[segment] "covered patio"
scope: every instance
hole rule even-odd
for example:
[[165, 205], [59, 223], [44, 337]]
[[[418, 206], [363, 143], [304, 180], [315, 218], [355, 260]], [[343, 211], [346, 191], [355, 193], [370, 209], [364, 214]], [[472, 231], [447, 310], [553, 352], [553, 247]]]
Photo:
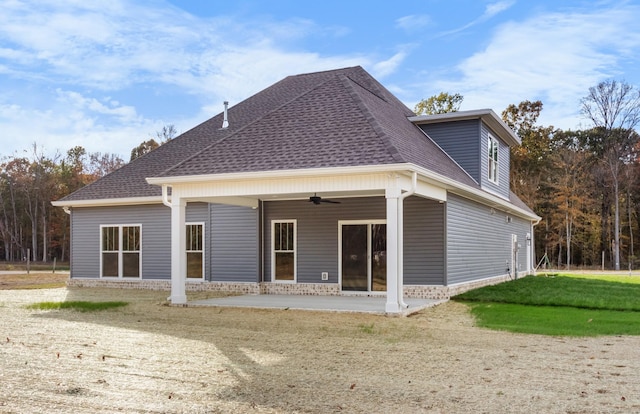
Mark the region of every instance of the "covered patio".
[[363, 313], [384, 315], [389, 314], [396, 316], [407, 316], [418, 312], [424, 309], [446, 302], [446, 300], [404, 298], [407, 307], [398, 312], [387, 312], [385, 308], [387, 300], [385, 296], [365, 296], [345, 295], [341, 296], [299, 295], [241, 295], [191, 301], [187, 302], [186, 306], [236, 307], [243, 308], [266, 309], [295, 310], [352, 313]]
[[[386, 297], [366, 298], [369, 302], [348, 294], [336, 302], [334, 298], [315, 299], [308, 304], [309, 295], [283, 299], [280, 295], [267, 295], [259, 300], [255, 298], [241, 306], [298, 309], [328, 310], [390, 314], [402, 314], [411, 313], [412, 306], [405, 300], [403, 292], [403, 223], [404, 199], [412, 195], [442, 202], [446, 202], [446, 189], [437, 185], [438, 181], [432, 172], [411, 164], [390, 164], [390, 165], [263, 172], [255, 173], [185, 176], [166, 176], [147, 178], [148, 182], [162, 187], [163, 203], [171, 209], [171, 304], [187, 304], [185, 284], [186, 244], [184, 231], [186, 220], [186, 206], [188, 202], [211, 202], [259, 209], [261, 201], [307, 200], [310, 195], [321, 194], [330, 198], [383, 196], [386, 200]], [[225, 303], [241, 299], [225, 299], [220, 302]], [[423, 308], [428, 302], [413, 305]], [[288, 301], [292, 304], [280, 305]]]

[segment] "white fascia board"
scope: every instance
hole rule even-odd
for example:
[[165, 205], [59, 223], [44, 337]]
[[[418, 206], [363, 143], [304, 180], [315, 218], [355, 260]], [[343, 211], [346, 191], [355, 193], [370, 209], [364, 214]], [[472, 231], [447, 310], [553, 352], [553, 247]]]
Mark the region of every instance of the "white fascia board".
[[520, 139], [510, 127], [491, 109], [478, 109], [480, 110], [461, 111], [431, 115], [423, 115], [408, 117], [408, 120], [416, 125], [465, 120], [474, 119], [480, 119], [495, 131], [501, 139], [511, 146], [516, 146], [521, 144]]
[[[146, 179], [149, 184], [160, 185], [193, 184], [211, 181], [232, 181], [259, 180], [281, 178], [317, 177], [356, 174], [379, 173], [404, 173], [408, 176], [414, 171], [418, 173], [418, 178], [436, 186], [429, 188], [441, 187], [447, 190], [451, 190], [458, 194], [490, 206], [500, 207], [506, 211], [532, 221], [540, 221], [540, 217], [514, 205], [507, 200], [478, 188], [471, 187], [429, 170], [410, 163], [398, 163], [393, 164], [366, 166], [330, 168], [306, 169], [241, 173], [170, 177], [151, 177]], [[431, 192], [427, 190], [424, 194], [438, 200], [446, 201], [446, 195], [439, 192]], [[422, 189], [419, 182], [418, 190]]]
[[132, 197], [124, 198], [102, 199], [82, 200], [56, 201], [52, 201], [51, 204], [56, 207], [92, 207], [111, 206], [136, 205], [157, 204], [162, 203], [162, 197], [159, 196], [155, 197]]
[[[178, 184], [201, 183], [209, 181], [246, 180], [258, 180], [268, 178], [315, 177], [351, 174], [378, 173], [405, 173], [407, 176], [413, 172], [417, 172], [419, 177], [418, 192], [435, 199], [446, 201], [446, 194], [435, 190], [439, 187], [493, 207], [500, 207], [504, 210], [533, 221], [538, 222], [542, 218], [510, 203], [509, 201], [480, 189], [468, 186], [424, 168], [408, 163], [370, 166], [275, 171], [248, 173], [240, 173], [213, 175], [172, 177], [159, 177], [147, 178], [148, 183], [158, 185], [169, 185]], [[162, 196], [155, 197], [138, 197], [88, 200], [52, 201], [52, 205], [58, 207], [89, 207], [158, 204], [162, 204]], [[254, 207], [255, 202], [243, 198], [242, 205]], [[229, 196], [225, 201], [231, 204], [238, 203], [238, 199]], [[434, 186], [424, 187], [419, 181], [423, 181]]]
[[412, 164], [402, 163], [397, 164], [389, 164], [369, 166], [341, 167], [283, 170], [273, 171], [244, 172], [240, 173], [214, 174], [165, 177], [149, 177], [145, 179], [149, 184], [156, 185], [168, 185], [197, 183], [211, 181], [246, 180], [258, 180], [263, 179], [301, 177], [342, 175], [386, 172], [409, 171]]
[[259, 203], [258, 199], [254, 199], [245, 197], [213, 197], [210, 199], [205, 198], [201, 199], [199, 197], [198, 201], [203, 201], [213, 203], [230, 205], [255, 208], [259, 207]]
[[414, 171], [418, 172], [419, 176], [432, 180], [437, 183], [445, 186], [448, 190], [465, 197], [493, 207], [499, 207], [510, 213], [535, 222], [541, 221], [541, 217], [531, 213], [516, 206], [507, 200], [501, 197], [487, 192], [479, 188], [471, 187], [426, 169], [413, 165], [412, 167]]

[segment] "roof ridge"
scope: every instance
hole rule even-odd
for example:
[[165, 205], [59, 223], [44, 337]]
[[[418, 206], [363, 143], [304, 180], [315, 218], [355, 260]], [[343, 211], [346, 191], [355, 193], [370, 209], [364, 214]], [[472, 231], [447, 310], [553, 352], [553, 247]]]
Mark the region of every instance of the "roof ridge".
[[322, 71], [311, 72], [293, 75], [288, 76], [283, 79], [302, 77], [310, 76], [323, 75], [330, 74], [328, 73], [334, 72], [339, 75], [339, 72], [344, 72], [351, 71], [358, 68], [362, 69], [362, 67], [358, 65], [354, 66], [346, 67], [334, 69], [329, 69]]
[[389, 103], [388, 99], [385, 98], [387, 97], [382, 96], [382, 94], [380, 90], [375, 91], [370, 88], [367, 87], [360, 82], [359, 82], [351, 76], [347, 75], [345, 75], [348, 79], [355, 83], [362, 88], [366, 90], [375, 96], [388, 103]]
[[[367, 105], [358, 94], [357, 92], [353, 91], [353, 93], [358, 104], [365, 108], [369, 116], [367, 118], [374, 130], [379, 135], [382, 142], [389, 151], [391, 156], [398, 162], [407, 162], [383, 129], [378, 120], [372, 115]], [[458, 168], [475, 183], [479, 183], [449, 154], [443, 149], [421, 128], [414, 125], [424, 138], [428, 140], [437, 147], [441, 153], [455, 164], [457, 168]], [[395, 107], [392, 102], [382, 98], [377, 94], [371, 91], [360, 83], [345, 75], [346, 78], [366, 91], [379, 98], [394, 109]], [[405, 107], [407, 107], [398, 100], [395, 100]], [[405, 113], [404, 117], [408, 118]]]
[[380, 124], [373, 115], [367, 105], [363, 101], [350, 82], [354, 82], [353, 83], [369, 93], [377, 97], [389, 105], [389, 102], [352, 79], [348, 76], [344, 75], [343, 80], [345, 86], [349, 89], [349, 93], [354, 101], [361, 109], [366, 120], [371, 126], [390, 155], [395, 161], [401, 163], [405, 161], [396, 147], [391, 142], [384, 130]]
[[[284, 102], [271, 110], [266, 112], [252, 121], [246, 124], [229, 134], [204, 147], [190, 156], [166, 169], [155, 176], [162, 176], [190, 161], [204, 152], [207, 151], [213, 147], [222, 143], [240, 133], [251, 126], [260, 121], [269, 115], [276, 112], [287, 105], [314, 91], [333, 79], [329, 77], [311, 88]], [[329, 71], [309, 73], [308, 75], [312, 75], [319, 73], [337, 72], [345, 69], [338, 69]], [[273, 85], [276, 85], [288, 79], [304, 75], [297, 75], [293, 76], [289, 76]], [[233, 107], [229, 108], [230, 113]], [[334, 76], [340, 76], [338, 73]]]

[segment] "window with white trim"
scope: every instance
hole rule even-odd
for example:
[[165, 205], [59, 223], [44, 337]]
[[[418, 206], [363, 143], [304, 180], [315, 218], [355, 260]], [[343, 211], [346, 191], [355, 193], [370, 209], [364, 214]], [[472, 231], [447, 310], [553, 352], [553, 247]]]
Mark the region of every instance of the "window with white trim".
[[141, 277], [141, 225], [103, 225], [101, 228], [101, 277], [137, 278]]
[[204, 277], [204, 223], [186, 223], [186, 247], [187, 265], [186, 278], [201, 279]]
[[488, 137], [488, 177], [491, 182], [498, 183], [498, 160], [499, 144], [497, 139], [490, 135]]
[[274, 281], [287, 281], [294, 282], [296, 279], [296, 220], [274, 220], [272, 223], [272, 273]]

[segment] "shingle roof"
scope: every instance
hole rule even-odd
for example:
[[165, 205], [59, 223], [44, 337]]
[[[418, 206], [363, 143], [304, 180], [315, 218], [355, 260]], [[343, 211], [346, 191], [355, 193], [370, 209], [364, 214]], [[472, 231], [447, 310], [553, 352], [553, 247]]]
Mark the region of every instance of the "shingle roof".
[[[165, 171], [161, 176], [180, 176], [333, 167], [343, 167], [400, 163], [413, 163], [469, 185], [478, 185], [435, 144], [407, 119], [414, 113], [359, 66], [341, 71], [325, 72], [315, 87], [305, 92], [186, 160]], [[310, 75], [299, 75], [284, 79], [285, 83], [295, 83]]]
[[146, 182], [147, 177], [234, 173], [330, 167], [342, 167], [404, 163], [412, 163], [467, 185], [479, 188], [475, 181], [416, 126], [407, 120], [415, 114], [365, 71], [361, 66], [330, 71], [292, 76], [286, 78], [229, 109], [229, 127], [221, 130], [223, 114], [216, 116], [110, 174], [64, 198], [63, 201], [159, 196], [161, 189]]

